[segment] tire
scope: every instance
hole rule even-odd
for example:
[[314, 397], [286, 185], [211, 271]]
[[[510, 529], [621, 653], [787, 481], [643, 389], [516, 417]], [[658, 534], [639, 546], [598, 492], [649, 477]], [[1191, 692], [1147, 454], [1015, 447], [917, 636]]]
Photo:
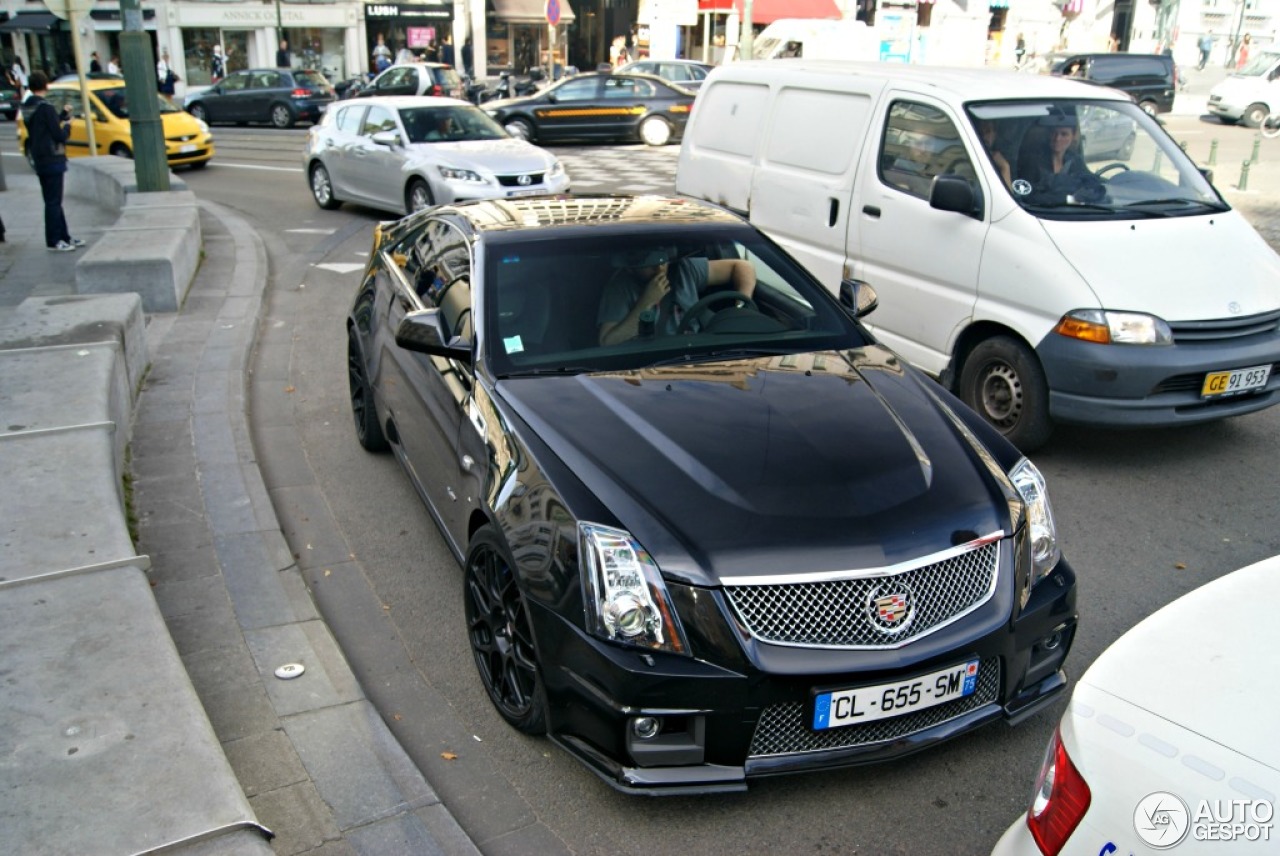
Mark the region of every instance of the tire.
[[1256, 103], [1249, 106], [1243, 113], [1239, 123], [1249, 128], [1259, 128], [1270, 112], [1265, 104]]
[[378, 421], [372, 389], [368, 381], [367, 368], [358, 336], [354, 329], [349, 329], [348, 354], [348, 374], [351, 406], [356, 430], [357, 440], [364, 449], [370, 452], [381, 452], [389, 449], [389, 444]]
[[1264, 138], [1273, 139], [1280, 136], [1280, 115], [1269, 114], [1268, 118], [1264, 120], [1260, 127], [1260, 133]]
[[533, 126], [527, 119], [519, 118], [515, 118], [507, 121], [504, 126], [508, 133], [517, 139], [521, 139], [529, 142], [533, 142], [535, 138], [535, 134]]
[[514, 565], [496, 532], [488, 525], [477, 531], [471, 542], [466, 559], [464, 586], [464, 610], [468, 639], [481, 681], [491, 701], [504, 720], [517, 730], [530, 735], [545, 735], [547, 704], [533, 634], [529, 610], [515, 578]]
[[208, 166], [209, 160], [204, 160], [206, 161], [195, 162], [188, 165], [191, 170], [199, 170], [203, 169]]
[[672, 137], [672, 128], [662, 117], [651, 116], [644, 119], [639, 128], [639, 136], [644, 143], [650, 146], [659, 147], [667, 145]]
[[125, 144], [117, 142], [111, 146], [109, 154], [127, 159], [133, 159], [132, 151]]
[[1139, 105], [1142, 110], [1152, 117], [1156, 117], [1158, 114], [1158, 107], [1155, 101], [1147, 100], [1143, 100]]
[[1020, 341], [1008, 336], [994, 336], [979, 343], [967, 357], [961, 369], [959, 388], [960, 398], [1023, 452], [1029, 453], [1041, 447], [1048, 439], [1053, 429], [1048, 407], [1048, 388], [1043, 369], [1034, 353]]
[[199, 120], [208, 123], [207, 111], [201, 103], [198, 102], [191, 105], [187, 108], [190, 115]]
[[269, 113], [269, 120], [272, 126], [281, 129], [291, 128], [295, 124], [295, 119], [293, 113], [286, 105], [277, 103], [271, 106]]
[[407, 187], [405, 197], [405, 206], [407, 214], [412, 214], [435, 205], [434, 197], [426, 181], [420, 178], [414, 178]]
[[318, 206], [325, 210], [333, 210], [338, 208], [342, 203], [334, 194], [330, 176], [325, 166], [320, 163], [316, 163], [311, 166], [309, 183], [311, 187], [313, 198]]

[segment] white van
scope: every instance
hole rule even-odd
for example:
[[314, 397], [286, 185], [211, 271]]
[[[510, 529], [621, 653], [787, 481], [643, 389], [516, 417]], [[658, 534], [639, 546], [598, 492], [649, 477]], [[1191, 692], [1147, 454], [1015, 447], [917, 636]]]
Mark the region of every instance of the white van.
[[676, 190], [739, 211], [786, 248], [834, 292], [846, 278], [870, 283], [880, 300], [867, 324], [886, 344], [950, 388], [1026, 452], [1045, 442], [1055, 422], [1118, 426], [1189, 424], [1255, 411], [1280, 401], [1280, 259], [1241, 215], [1230, 207], [1160, 125], [1123, 94], [1076, 81], [999, 71], [796, 60], [732, 64], [712, 71], [698, 98], [679, 155]]
[[1259, 127], [1270, 111], [1280, 112], [1280, 52], [1264, 51], [1253, 56], [1243, 68], [1233, 73], [1211, 89], [1208, 102], [1208, 109], [1210, 113], [1229, 123], [1240, 123], [1252, 128]]

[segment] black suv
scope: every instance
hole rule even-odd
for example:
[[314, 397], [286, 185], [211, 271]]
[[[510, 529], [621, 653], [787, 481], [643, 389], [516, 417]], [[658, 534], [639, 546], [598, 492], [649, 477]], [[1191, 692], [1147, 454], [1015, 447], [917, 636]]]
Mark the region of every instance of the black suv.
[[1171, 111], [1176, 89], [1177, 70], [1172, 58], [1164, 55], [1126, 53], [1065, 54], [1052, 70], [1053, 74], [1068, 77], [1073, 77], [1126, 92], [1149, 114], [1154, 115]]

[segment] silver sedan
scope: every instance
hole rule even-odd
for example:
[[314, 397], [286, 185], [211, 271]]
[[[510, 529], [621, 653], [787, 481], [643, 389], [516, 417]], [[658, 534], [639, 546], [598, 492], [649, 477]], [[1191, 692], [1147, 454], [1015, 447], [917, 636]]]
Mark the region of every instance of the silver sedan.
[[310, 129], [302, 161], [314, 199], [321, 208], [332, 209], [348, 201], [406, 215], [435, 205], [462, 201], [566, 193], [571, 183], [563, 166], [551, 153], [511, 135], [479, 109], [464, 101], [441, 97], [402, 96], [364, 98], [331, 106], [320, 123]]

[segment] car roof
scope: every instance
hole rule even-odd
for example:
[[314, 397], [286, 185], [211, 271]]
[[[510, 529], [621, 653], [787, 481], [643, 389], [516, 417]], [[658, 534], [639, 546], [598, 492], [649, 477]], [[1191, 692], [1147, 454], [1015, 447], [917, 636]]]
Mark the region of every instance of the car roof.
[[435, 209], [441, 213], [453, 213], [467, 220], [477, 232], [542, 231], [566, 227], [635, 226], [651, 225], [666, 226], [722, 225], [745, 226], [741, 218], [722, 208], [697, 200], [672, 196], [637, 196], [602, 194], [485, 200]]
[[462, 106], [475, 107], [471, 102], [454, 98], [437, 96], [397, 95], [388, 96], [366, 96], [338, 103], [328, 109], [333, 110], [350, 105], [354, 106], [381, 105], [396, 109], [413, 107], [452, 106]]
[[997, 100], [1060, 98], [1075, 98], [1132, 101], [1129, 95], [1070, 78], [987, 68], [929, 66], [861, 62], [838, 60], [807, 60], [798, 58], [782, 60], [753, 60], [736, 62], [729, 66], [721, 66], [714, 75], [730, 69], [731, 79], [751, 79], [767, 84], [787, 81], [787, 73], [798, 71], [830, 75], [833, 79], [854, 76], [890, 85], [897, 83], [912, 83], [961, 103]]

